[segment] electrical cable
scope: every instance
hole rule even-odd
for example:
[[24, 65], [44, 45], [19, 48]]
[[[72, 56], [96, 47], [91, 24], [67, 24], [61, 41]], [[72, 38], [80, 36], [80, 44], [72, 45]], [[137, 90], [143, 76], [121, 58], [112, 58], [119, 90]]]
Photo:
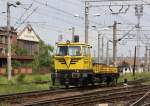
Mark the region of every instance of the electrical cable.
[[23, 24], [24, 24], [27, 19], [28, 21], [28, 18], [39, 8], [37, 7], [34, 9], [33, 10], [21, 23], [14, 29], [16, 30]]
[[18, 23], [19, 25], [18, 21], [21, 21], [24, 16], [31, 7], [32, 7], [33, 3], [32, 2], [26, 10], [25, 8], [25, 11], [23, 13], [18, 19], [14, 25], [15, 27]]

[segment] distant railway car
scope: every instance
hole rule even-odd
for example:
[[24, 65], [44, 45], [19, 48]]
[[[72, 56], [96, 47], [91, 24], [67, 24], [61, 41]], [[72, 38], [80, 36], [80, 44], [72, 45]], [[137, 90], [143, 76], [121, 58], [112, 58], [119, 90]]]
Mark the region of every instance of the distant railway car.
[[69, 87], [69, 85], [80, 86], [84, 86], [90, 84], [94, 84], [98, 82], [98, 83], [107, 82], [107, 84], [108, 84], [117, 80], [118, 76], [118, 71], [116, 67], [112, 67], [96, 63], [97, 64], [93, 63], [93, 62], [91, 54], [91, 46], [87, 44], [76, 42], [72, 42], [69, 41], [65, 42], [58, 42], [57, 44], [57, 48], [54, 60], [55, 68], [57, 74], [57, 78], [61, 84], [67, 86], [65, 87]]

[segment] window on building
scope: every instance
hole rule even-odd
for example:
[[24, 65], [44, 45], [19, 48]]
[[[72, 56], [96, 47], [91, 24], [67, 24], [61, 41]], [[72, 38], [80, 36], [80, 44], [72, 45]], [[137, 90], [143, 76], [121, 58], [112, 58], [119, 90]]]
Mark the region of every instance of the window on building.
[[1, 41], [3, 40], [3, 36], [0, 36], [0, 43], [4, 43]]
[[5, 36], [5, 43], [9, 42], [8, 41], [7, 36]]
[[3, 48], [0, 48], [0, 54], [3, 54]]

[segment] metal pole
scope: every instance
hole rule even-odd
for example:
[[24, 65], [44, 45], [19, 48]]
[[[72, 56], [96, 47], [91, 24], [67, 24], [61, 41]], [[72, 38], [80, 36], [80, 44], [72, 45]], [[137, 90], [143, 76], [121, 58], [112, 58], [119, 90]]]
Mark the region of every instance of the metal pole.
[[108, 39], [107, 43], [106, 56], [106, 62], [108, 66], [109, 64], [109, 41]]
[[11, 3], [7, 2], [7, 35], [8, 43], [8, 47], [7, 60], [8, 76], [8, 80], [11, 80], [12, 75], [11, 74], [12, 67], [11, 66], [11, 43], [10, 38], [11, 36], [10, 31], [11, 33], [10, 20], [10, 4]]
[[118, 22], [114, 21], [113, 30], [113, 62], [115, 65], [116, 59], [117, 47], [116, 32], [117, 23]]
[[74, 41], [75, 29], [75, 27], [72, 27], [72, 41]]
[[140, 60], [140, 16], [138, 14], [137, 19], [138, 17], [138, 22], [137, 26], [138, 24], [137, 29], [137, 57], [138, 61], [137, 65], [137, 69], [139, 72], [140, 62], [139, 64]]
[[150, 49], [148, 49], [149, 54], [149, 58], [148, 69], [148, 73], [150, 70]]
[[104, 58], [104, 37], [102, 35], [102, 56], [101, 54], [102, 57], [102, 61]]
[[89, 23], [89, 18], [88, 20], [89, 16], [89, 2], [86, 2], [85, 0], [85, 43], [88, 43], [88, 37]]
[[100, 63], [100, 33], [98, 31], [98, 63]]
[[134, 62], [133, 73], [134, 79], [135, 77], [135, 73], [136, 61], [136, 50], [137, 52], [136, 47], [135, 45], [135, 49], [134, 58]]
[[148, 56], [147, 51], [147, 45], [145, 48], [145, 67], [144, 71], [148, 71], [147, 65], [148, 67], [147, 56], [148, 58], [147, 54]]
[[137, 29], [137, 55], [139, 63], [138, 61], [137, 66], [137, 70], [139, 70], [140, 64], [139, 65], [140, 61], [140, 29], [141, 31], [140, 24], [140, 19], [143, 14], [143, 5], [136, 5], [135, 8], [135, 16], [137, 16], [137, 27], [136, 25]]

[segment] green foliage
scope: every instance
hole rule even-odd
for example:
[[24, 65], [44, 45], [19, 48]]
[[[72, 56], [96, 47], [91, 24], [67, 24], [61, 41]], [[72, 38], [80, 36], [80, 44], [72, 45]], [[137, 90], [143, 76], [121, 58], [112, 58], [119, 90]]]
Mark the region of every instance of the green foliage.
[[21, 67], [21, 62], [20, 62], [16, 60], [12, 60], [12, 66], [14, 69], [20, 67]]
[[42, 77], [40, 76], [35, 76], [34, 79], [36, 81], [42, 81]]
[[7, 78], [4, 76], [0, 76], [0, 84], [7, 84], [8, 82]]
[[[31, 82], [40, 81], [48, 81], [52, 80], [50, 78], [50, 74], [43, 75], [37, 74], [33, 74], [35, 75], [26, 75], [22, 77], [22, 75], [17, 75], [13, 77], [11, 81], [9, 81], [8, 82], [7, 77], [1, 76], [0, 79], [0, 84], [4, 84], [5, 85], [1, 85], [0, 88], [0, 94], [8, 94], [12, 93], [25, 92], [40, 90], [45, 90], [47, 89], [48, 91], [49, 87], [53, 87], [51, 84], [51, 81], [50, 83], [40, 84], [36, 84]], [[57, 83], [57, 86], [54, 87], [57, 87], [59, 86]]]
[[15, 85], [6, 85], [0, 86], [0, 93], [1, 95], [4, 94], [21, 93], [24, 92], [28, 92], [40, 90], [48, 90], [49, 88], [49, 84], [31, 84], [33, 83], [25, 84], [20, 84], [22, 83]]
[[11, 47], [12, 52], [14, 55], [18, 55], [22, 56], [23, 55], [27, 55], [27, 50], [24, 48], [20, 48], [16, 45], [12, 45], [12, 49]]
[[[53, 47], [50, 45], [46, 44], [42, 41], [40, 41], [39, 46], [39, 51], [34, 54], [36, 55], [33, 55], [33, 59], [34, 58], [32, 62], [30, 63], [21, 64], [20, 62], [15, 60], [15, 61], [12, 62], [12, 64], [13, 68], [24, 67], [32, 67], [33, 71], [34, 72], [38, 72], [38, 69], [39, 71], [41, 67], [53, 67], [53, 55], [52, 57]], [[23, 55], [27, 55], [27, 50], [23, 48], [20, 48], [16, 45], [12, 45], [12, 51], [13, 55], [17, 55], [21, 56]]]
[[50, 66], [50, 64], [52, 61], [51, 53], [53, 50], [52, 46], [49, 45], [44, 43], [45, 42], [40, 42], [39, 47], [39, 56], [40, 66]]
[[53, 50], [53, 47], [47, 44], [45, 44], [42, 40], [39, 44], [39, 52], [38, 53], [34, 55], [34, 60], [32, 66], [33, 70], [37, 70], [36, 71], [40, 69], [40, 67], [42, 67], [46, 66], [51, 67], [51, 64], [53, 64], [53, 60], [51, 52], [52, 54]]
[[118, 80], [120, 81], [118, 82], [123, 82], [124, 80], [124, 78], [126, 78], [130, 81], [131, 80], [144, 79], [146, 81], [150, 81], [150, 77], [148, 76], [150, 76], [150, 72], [144, 72], [140, 73], [135, 73], [135, 75], [134, 77], [132, 73], [127, 73], [121, 76], [120, 76]]
[[17, 76], [16, 81], [19, 83], [24, 83], [26, 81], [24, 80], [26, 75], [25, 74], [21, 74]]
[[18, 50], [16, 52], [17, 55], [22, 55], [20, 56], [24, 55], [27, 55], [27, 50], [23, 48], [18, 48]]

